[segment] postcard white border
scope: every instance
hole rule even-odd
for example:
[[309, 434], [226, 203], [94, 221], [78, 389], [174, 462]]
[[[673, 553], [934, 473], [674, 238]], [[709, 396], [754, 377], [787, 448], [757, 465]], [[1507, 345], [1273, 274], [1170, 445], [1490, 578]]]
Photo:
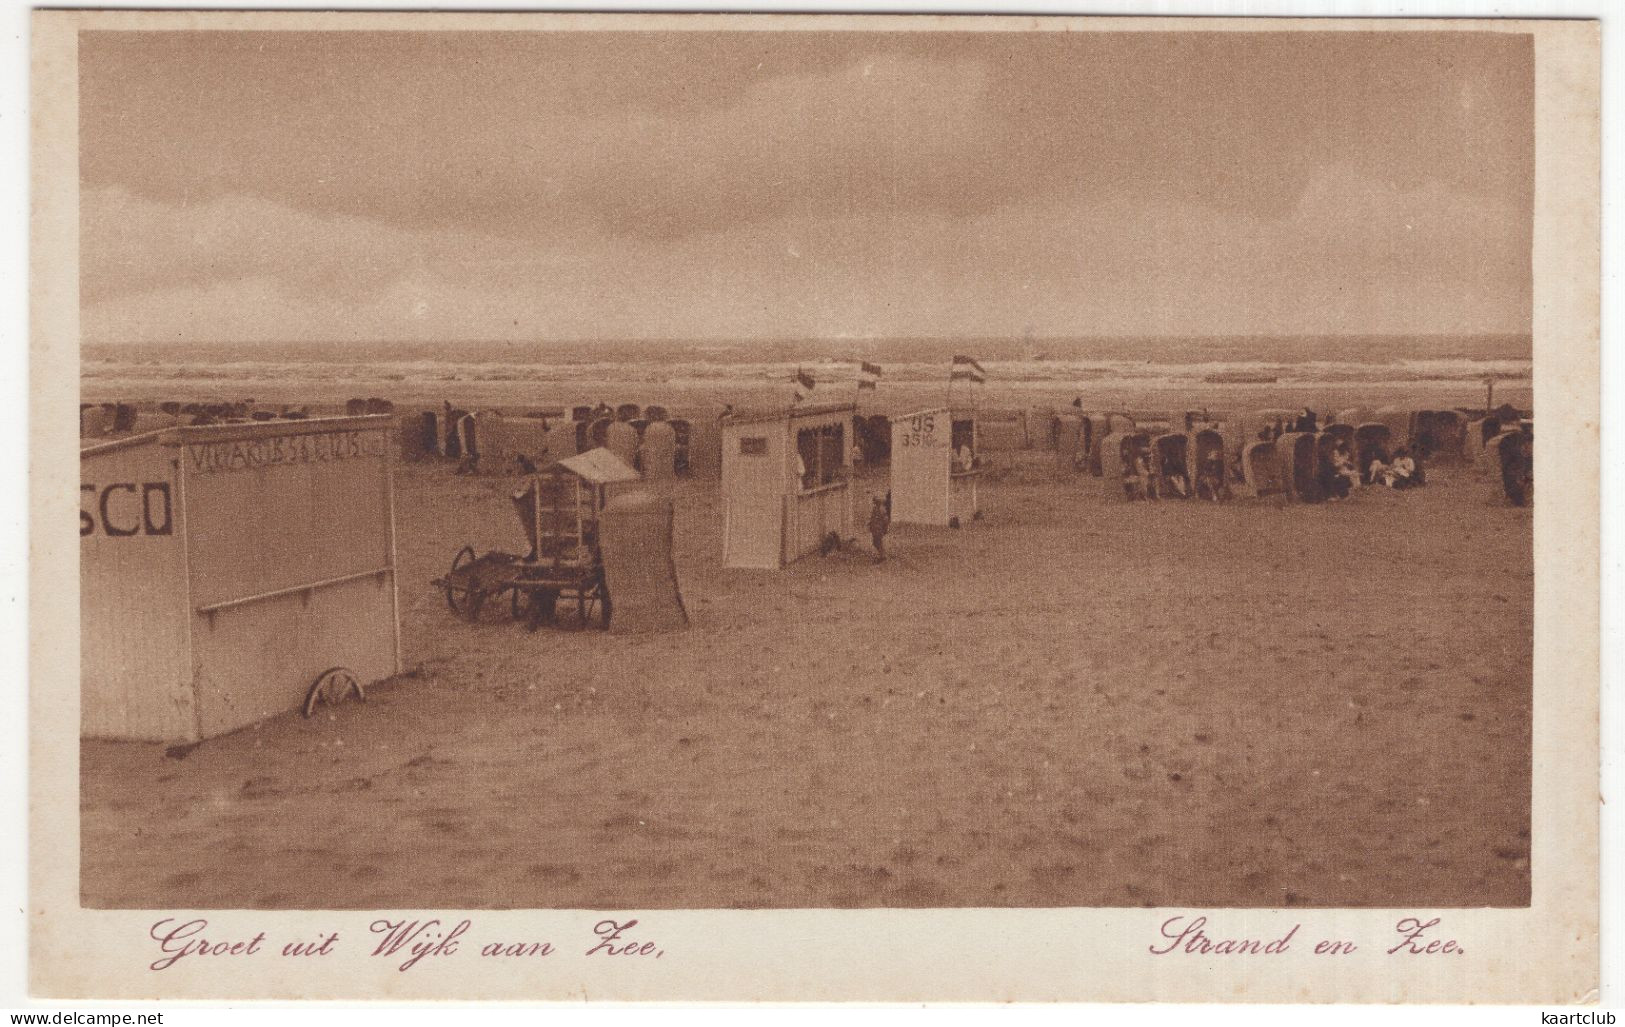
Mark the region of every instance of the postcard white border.
[[[417, 29], [538, 28], [537, 15], [38, 12], [34, 24], [31, 517], [31, 992], [72, 998], [320, 998], [955, 1000], [1556, 1002], [1582, 1000], [1597, 984], [1597, 922], [1599, 214], [1598, 30], [1592, 22], [1400, 22], [975, 18], [976, 30], [1426, 31], [1432, 29], [1533, 32], [1536, 38], [1535, 383], [1543, 500], [1536, 510], [1534, 896], [1529, 910], [1250, 910], [1217, 914], [1241, 933], [1270, 934], [1299, 921], [1316, 936], [1384, 940], [1402, 915], [1441, 915], [1469, 953], [1458, 969], [1385, 957], [1374, 943], [1329, 970], [1304, 947], [1267, 965], [1149, 957], [1157, 924], [1177, 910], [687, 911], [644, 914], [672, 957], [631, 969], [563, 959], [532, 973], [490, 972], [461, 959], [399, 975], [363, 958], [280, 973], [274, 964], [202, 964], [151, 974], [146, 912], [84, 910], [78, 907], [77, 666], [52, 654], [77, 652], [78, 596], [52, 582], [77, 581], [72, 414], [78, 404], [75, 28], [272, 28], [376, 29], [384, 19]], [[488, 934], [577, 939], [597, 917], [583, 912], [468, 913]], [[210, 919], [290, 937], [330, 923], [364, 931], [369, 913], [216, 913]], [[554, 15], [548, 30], [620, 28], [712, 29], [729, 15]], [[823, 16], [815, 21], [820, 30], [941, 30], [944, 17]], [[747, 24], [758, 31], [794, 30], [806, 18], [753, 16]]]

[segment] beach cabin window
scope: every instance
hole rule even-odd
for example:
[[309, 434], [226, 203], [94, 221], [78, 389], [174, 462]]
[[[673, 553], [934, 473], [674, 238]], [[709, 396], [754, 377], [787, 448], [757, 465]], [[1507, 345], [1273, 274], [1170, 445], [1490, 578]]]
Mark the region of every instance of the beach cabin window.
[[837, 481], [842, 475], [845, 462], [845, 425], [838, 423], [814, 428], [800, 429], [797, 434], [797, 452], [800, 463], [801, 491], [807, 491]]
[[800, 489], [804, 491], [818, 486], [818, 458], [819, 448], [817, 434], [819, 429], [807, 428], [799, 431], [797, 435], [797, 470], [800, 477]]
[[743, 456], [765, 456], [767, 452], [767, 439], [763, 437], [741, 437], [739, 441], [739, 453]]

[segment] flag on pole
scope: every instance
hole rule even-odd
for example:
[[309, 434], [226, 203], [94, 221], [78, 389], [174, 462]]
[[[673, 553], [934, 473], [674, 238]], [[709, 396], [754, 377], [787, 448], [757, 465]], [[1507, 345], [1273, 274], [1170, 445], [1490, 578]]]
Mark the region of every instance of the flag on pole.
[[797, 401], [804, 400], [811, 396], [816, 386], [816, 381], [811, 375], [799, 369], [794, 379], [795, 397]]
[[961, 380], [967, 380], [979, 383], [985, 383], [986, 379], [985, 371], [977, 361], [967, 356], [954, 355], [950, 381]]
[[860, 374], [858, 382], [858, 389], [876, 389], [883, 370], [879, 365], [865, 361], [860, 364]]

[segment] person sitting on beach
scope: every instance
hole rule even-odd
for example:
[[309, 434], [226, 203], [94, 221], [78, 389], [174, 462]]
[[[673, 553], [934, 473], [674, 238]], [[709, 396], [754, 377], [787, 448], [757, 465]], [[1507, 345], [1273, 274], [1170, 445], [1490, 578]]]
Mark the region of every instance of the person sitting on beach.
[[1133, 452], [1124, 470], [1123, 483], [1126, 496], [1131, 500], [1143, 500], [1149, 498], [1148, 491], [1150, 471], [1148, 462], [1142, 453]]
[[1372, 454], [1371, 458], [1366, 467], [1364, 477], [1366, 484], [1379, 485], [1377, 484], [1387, 485], [1386, 479], [1390, 457], [1385, 449], [1378, 447]]
[[874, 496], [872, 500], [871, 514], [868, 521], [868, 525], [876, 555], [875, 562], [883, 562], [886, 558], [884, 546], [884, 539], [889, 530], [890, 516], [885, 504], [879, 496]]
[[1198, 471], [1197, 490], [1197, 498], [1205, 498], [1217, 502], [1226, 497], [1225, 476], [1223, 456], [1215, 452], [1208, 455], [1203, 461]]
[[1155, 501], [1159, 499], [1159, 480], [1151, 461], [1149, 453], [1145, 451], [1138, 451], [1134, 457], [1134, 476], [1139, 486], [1139, 497], [1149, 501]]
[[1342, 500], [1348, 497], [1350, 490], [1350, 482], [1339, 469], [1336, 450], [1323, 456], [1317, 469], [1317, 480], [1328, 501]]
[[1342, 487], [1343, 494], [1347, 495], [1350, 490], [1360, 484], [1360, 476], [1352, 455], [1345, 444], [1339, 443], [1332, 452], [1331, 461], [1334, 472], [1346, 482]]
[[1403, 489], [1415, 487], [1418, 483], [1415, 477], [1417, 468], [1415, 460], [1411, 457], [1407, 449], [1401, 447], [1396, 452], [1394, 458], [1387, 471], [1387, 484], [1391, 487], [1397, 489]]

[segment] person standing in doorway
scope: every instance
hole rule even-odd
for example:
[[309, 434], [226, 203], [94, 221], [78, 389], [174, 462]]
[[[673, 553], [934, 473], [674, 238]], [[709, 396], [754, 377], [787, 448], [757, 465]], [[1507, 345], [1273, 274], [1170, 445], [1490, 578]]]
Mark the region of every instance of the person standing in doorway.
[[876, 496], [872, 498], [872, 506], [868, 524], [875, 552], [875, 562], [883, 562], [886, 558], [884, 543], [885, 537], [889, 530], [890, 514], [880, 497]]

